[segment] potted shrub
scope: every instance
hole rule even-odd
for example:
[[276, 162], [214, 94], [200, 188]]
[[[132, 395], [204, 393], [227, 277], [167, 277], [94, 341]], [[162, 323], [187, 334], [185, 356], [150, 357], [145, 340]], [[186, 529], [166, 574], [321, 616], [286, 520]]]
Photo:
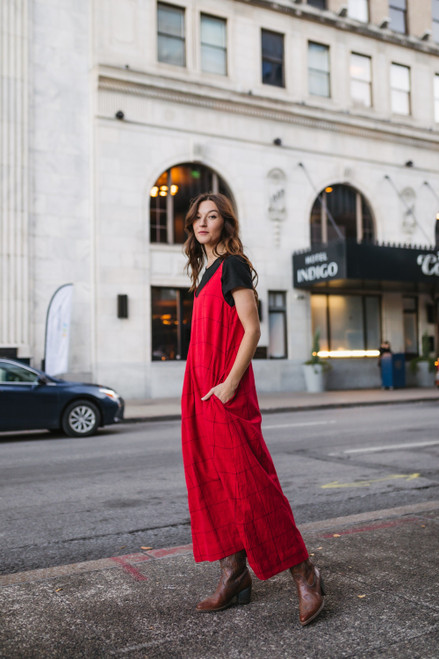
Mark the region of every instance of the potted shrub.
[[320, 349], [320, 333], [317, 329], [313, 337], [313, 342], [311, 356], [303, 365], [303, 369], [307, 392], [316, 393], [324, 391], [326, 388], [327, 373], [330, 367], [329, 363], [318, 356]]
[[410, 369], [413, 374], [415, 374], [416, 381], [416, 385], [420, 387], [430, 387], [434, 385], [435, 359], [430, 356], [429, 334], [426, 332], [422, 335], [421, 344], [422, 347], [420, 356], [411, 360], [410, 365]]

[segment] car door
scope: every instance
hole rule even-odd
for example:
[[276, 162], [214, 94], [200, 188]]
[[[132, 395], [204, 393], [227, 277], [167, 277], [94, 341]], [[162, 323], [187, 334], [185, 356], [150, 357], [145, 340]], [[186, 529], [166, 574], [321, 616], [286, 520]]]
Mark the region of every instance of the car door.
[[44, 382], [40, 377], [39, 373], [17, 363], [0, 361], [0, 430], [34, 429], [56, 427], [59, 419], [59, 394], [56, 382]]

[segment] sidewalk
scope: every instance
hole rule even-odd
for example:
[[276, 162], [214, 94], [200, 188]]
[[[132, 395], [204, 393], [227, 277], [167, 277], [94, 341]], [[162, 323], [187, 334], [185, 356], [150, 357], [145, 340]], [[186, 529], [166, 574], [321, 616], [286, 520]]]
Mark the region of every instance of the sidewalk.
[[1, 656], [9, 659], [103, 657], [207, 659], [354, 658], [434, 659], [439, 655], [439, 598], [437, 592], [437, 541], [439, 529], [439, 500], [418, 504], [307, 524], [301, 526], [308, 549], [324, 575], [327, 596], [325, 609], [314, 623], [302, 629], [298, 623], [298, 606], [291, 577], [286, 571], [265, 582], [254, 579], [252, 601], [248, 606], [235, 607], [213, 614], [202, 614], [193, 610], [197, 601], [211, 592], [217, 583], [218, 564], [195, 564], [189, 547], [160, 550], [148, 549], [136, 554], [0, 577]]
[[[413, 403], [434, 400], [439, 401], [439, 388], [408, 388], [391, 390], [373, 389], [368, 389], [333, 391], [327, 391], [320, 393], [294, 392], [284, 392], [264, 394], [258, 394], [261, 411], [266, 413], [299, 411], [337, 407], [376, 405], [396, 403]], [[163, 398], [162, 399], [126, 400], [125, 417], [126, 422], [136, 422], [154, 420], [171, 420], [180, 418], [180, 398]]]

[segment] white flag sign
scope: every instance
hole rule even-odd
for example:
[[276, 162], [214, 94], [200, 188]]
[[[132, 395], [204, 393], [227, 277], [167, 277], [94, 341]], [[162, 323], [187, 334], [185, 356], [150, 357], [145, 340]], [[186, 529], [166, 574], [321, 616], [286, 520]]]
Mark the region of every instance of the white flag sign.
[[45, 356], [45, 371], [50, 375], [58, 375], [68, 371], [69, 344], [73, 290], [73, 284], [66, 284], [57, 289], [50, 302], [47, 314], [46, 325]]

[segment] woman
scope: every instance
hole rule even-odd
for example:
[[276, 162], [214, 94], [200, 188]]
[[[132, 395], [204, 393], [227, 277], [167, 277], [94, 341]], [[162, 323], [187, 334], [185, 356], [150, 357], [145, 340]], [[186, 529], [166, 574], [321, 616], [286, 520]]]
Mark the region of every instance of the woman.
[[[196, 561], [220, 561], [221, 577], [215, 593], [197, 605], [197, 611], [218, 611], [234, 603], [247, 604], [250, 600], [252, 583], [246, 560], [260, 579], [264, 580], [286, 569], [290, 569], [298, 590], [300, 623], [305, 626], [320, 613], [324, 604], [324, 591], [319, 571], [310, 561], [302, 538], [295, 524], [290, 506], [281, 489], [272, 460], [261, 433], [261, 420], [251, 363], [260, 335], [258, 312], [252, 277], [256, 280], [256, 274], [243, 249], [239, 236], [239, 225], [230, 202], [224, 195], [207, 193], [194, 198], [186, 217], [187, 240], [185, 246], [194, 297], [191, 337], [182, 396], [182, 446], [192, 531], [194, 557]], [[199, 276], [206, 260], [208, 265], [199, 283]]]

